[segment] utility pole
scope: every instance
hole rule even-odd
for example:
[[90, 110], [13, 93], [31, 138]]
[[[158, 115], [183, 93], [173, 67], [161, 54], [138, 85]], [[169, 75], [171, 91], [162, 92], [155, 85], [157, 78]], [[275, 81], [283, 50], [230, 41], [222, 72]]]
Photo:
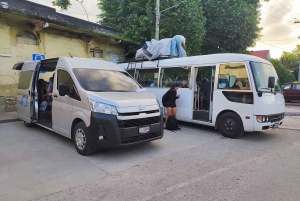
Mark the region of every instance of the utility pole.
[[159, 26], [161, 13], [160, 10], [160, 0], [156, 0], [156, 24], [155, 35], [155, 39], [158, 40], [159, 40]]
[[299, 63], [298, 76], [298, 81], [300, 84], [300, 61]]
[[165, 9], [161, 11], [160, 10], [160, 0], [156, 0], [156, 7], [155, 12], [156, 10], [155, 14], [156, 12], [156, 23], [155, 38], [157, 40], [159, 40], [159, 31], [160, 21], [161, 13], [173, 8], [177, 8], [182, 6], [186, 3], [184, 1], [175, 5]]

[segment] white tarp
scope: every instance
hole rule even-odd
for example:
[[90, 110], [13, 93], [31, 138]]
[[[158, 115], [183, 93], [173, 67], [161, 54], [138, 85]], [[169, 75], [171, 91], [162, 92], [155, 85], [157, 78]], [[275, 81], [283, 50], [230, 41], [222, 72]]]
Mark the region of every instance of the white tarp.
[[[172, 38], [167, 38], [159, 40], [152, 39], [151, 41], [147, 41], [146, 44], [148, 46], [146, 50], [141, 48], [136, 53], [135, 59], [138, 60], [143, 60], [147, 59], [149, 60], [153, 60], [159, 57], [164, 56], [170, 56], [171, 48], [171, 44]], [[187, 57], [186, 52], [181, 45], [180, 48], [181, 48], [183, 53], [183, 57]], [[178, 54], [177, 51], [177, 47], [175, 51], [175, 56], [179, 55]]]

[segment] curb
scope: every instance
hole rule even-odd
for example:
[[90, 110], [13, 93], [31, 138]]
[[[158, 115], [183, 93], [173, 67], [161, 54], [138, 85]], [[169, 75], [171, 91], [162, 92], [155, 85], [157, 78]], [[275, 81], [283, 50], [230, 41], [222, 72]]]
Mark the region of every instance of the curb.
[[5, 123], [9, 123], [14, 122], [21, 121], [23, 120], [17, 119], [8, 119], [6, 120], [0, 120], [0, 124]]
[[300, 116], [300, 113], [284, 113], [286, 117], [287, 116]]

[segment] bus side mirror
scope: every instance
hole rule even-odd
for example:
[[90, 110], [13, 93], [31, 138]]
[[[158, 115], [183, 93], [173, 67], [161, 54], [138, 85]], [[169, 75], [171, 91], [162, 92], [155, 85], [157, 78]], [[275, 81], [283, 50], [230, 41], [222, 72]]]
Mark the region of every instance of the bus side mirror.
[[68, 94], [69, 94], [69, 88], [67, 84], [60, 84], [59, 87], [59, 94], [60, 96], [64, 96]]
[[275, 77], [270, 76], [269, 79], [268, 84], [268, 88], [272, 88], [271, 89], [275, 88]]

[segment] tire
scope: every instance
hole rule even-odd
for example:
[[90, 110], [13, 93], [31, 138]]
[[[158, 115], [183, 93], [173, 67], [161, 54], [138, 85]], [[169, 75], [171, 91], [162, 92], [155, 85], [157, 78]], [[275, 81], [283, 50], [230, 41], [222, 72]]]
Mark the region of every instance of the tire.
[[243, 123], [240, 117], [236, 114], [232, 112], [228, 112], [226, 113], [221, 115], [218, 121], [218, 128], [224, 137], [232, 138], [235, 139], [243, 135], [244, 133]]
[[30, 128], [35, 126], [35, 124], [26, 122], [25, 120], [24, 123], [25, 126]]
[[87, 128], [84, 122], [79, 122], [75, 127], [73, 133], [74, 144], [77, 151], [80, 155], [87, 156], [92, 154], [96, 151], [95, 144], [90, 133], [89, 133]]

